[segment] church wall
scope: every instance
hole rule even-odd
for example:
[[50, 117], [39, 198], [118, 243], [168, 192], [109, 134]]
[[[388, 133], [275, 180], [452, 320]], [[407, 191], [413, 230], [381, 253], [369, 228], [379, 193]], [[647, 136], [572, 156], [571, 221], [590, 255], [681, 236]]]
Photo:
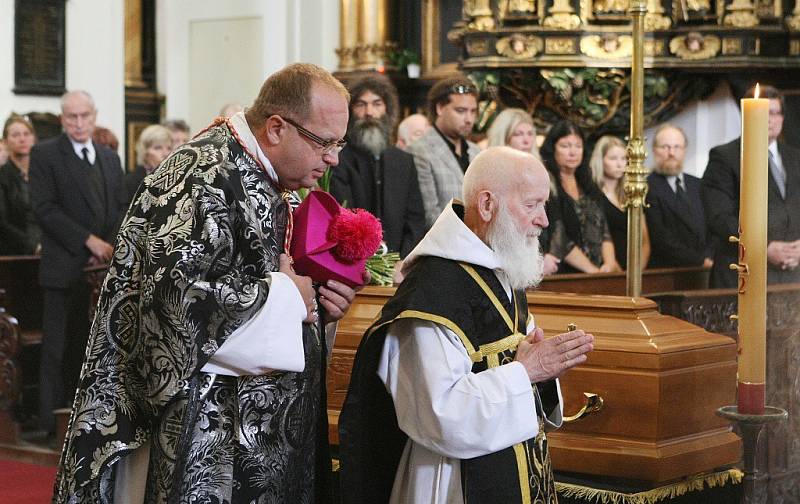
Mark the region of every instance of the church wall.
[[302, 61], [318, 64], [335, 71], [336, 57], [334, 52], [338, 39], [338, 3], [324, 0], [287, 0], [220, 2], [212, 0], [159, 0], [157, 4], [157, 69], [158, 89], [165, 97], [165, 117], [186, 119], [194, 131], [202, 130], [226, 103], [237, 102], [246, 106], [252, 102], [266, 76], [291, 62]]
[[[98, 111], [97, 123], [111, 129], [119, 138], [124, 138], [124, 27], [123, 0], [82, 0], [66, 2], [65, 80], [67, 90], [80, 89], [88, 91], [94, 98]], [[12, 113], [45, 112], [60, 113], [59, 97], [23, 95], [13, 94], [14, 80], [14, 0], [0, 0], [0, 119], [4, 120]]]

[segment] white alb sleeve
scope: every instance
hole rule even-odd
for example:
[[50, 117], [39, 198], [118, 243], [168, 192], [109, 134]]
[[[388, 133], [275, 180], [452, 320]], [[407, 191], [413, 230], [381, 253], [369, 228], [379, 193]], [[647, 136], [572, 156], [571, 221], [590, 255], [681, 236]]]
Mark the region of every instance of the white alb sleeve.
[[274, 370], [299, 372], [304, 370], [305, 360], [302, 332], [302, 325], [307, 313], [306, 308], [299, 291], [292, 280], [284, 273], [272, 272], [269, 279], [270, 287], [266, 302], [256, 315], [233, 332], [211, 357], [200, 371], [231, 376], [262, 375]]

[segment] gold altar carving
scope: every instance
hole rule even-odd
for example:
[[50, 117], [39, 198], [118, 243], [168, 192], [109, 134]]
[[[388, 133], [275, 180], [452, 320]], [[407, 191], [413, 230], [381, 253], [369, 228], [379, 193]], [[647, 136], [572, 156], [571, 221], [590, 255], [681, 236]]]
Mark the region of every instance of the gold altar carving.
[[800, 55], [800, 40], [795, 39], [790, 41], [790, 50], [789, 52], [791, 56], [796, 56]]
[[570, 30], [578, 28], [582, 23], [581, 19], [575, 12], [568, 0], [554, 0], [553, 6], [549, 8], [549, 16], [545, 18], [543, 23], [545, 27], [560, 29], [565, 30]]
[[602, 35], [591, 35], [583, 37], [580, 42], [580, 48], [582, 53], [590, 57], [600, 59], [609, 59], [628, 58], [632, 55], [633, 42], [630, 35], [619, 35], [615, 33], [607, 33]]
[[593, 4], [593, 12], [596, 14], [611, 14], [609, 13], [623, 14], [629, 9], [629, 0], [595, 0]]
[[685, 60], [695, 60], [712, 58], [718, 54], [721, 46], [721, 42], [719, 37], [712, 35], [706, 35], [704, 36], [697, 32], [691, 32], [685, 35], [675, 37], [671, 40], [669, 45], [671, 53]]
[[479, 31], [485, 31], [495, 29], [495, 22], [490, 5], [490, 0], [464, 0], [464, 14], [469, 20], [468, 29]]
[[528, 16], [536, 13], [536, 4], [535, 0], [510, 0], [498, 2], [500, 20], [508, 17], [519, 16], [519, 15]]
[[800, 31], [800, 2], [796, 2], [793, 10], [791, 15], [786, 18], [786, 25], [790, 31]]
[[658, 56], [664, 53], [664, 49], [665, 45], [663, 40], [659, 39], [646, 39], [644, 43], [644, 50], [645, 56], [652, 57]]
[[575, 38], [559, 38], [551, 37], [545, 39], [545, 50], [546, 54], [555, 55], [561, 55], [574, 54], [576, 51], [575, 42]]
[[650, 31], [665, 30], [670, 28], [672, 23], [669, 17], [664, 15], [665, 11], [660, 1], [661, 0], [647, 0], [647, 11], [644, 18], [644, 27], [645, 31]]
[[542, 51], [544, 45], [541, 38], [529, 35], [515, 34], [511, 36], [502, 38], [497, 41], [495, 46], [498, 54], [505, 57], [515, 59], [526, 59], [534, 57]]
[[727, 13], [724, 19], [724, 25], [740, 28], [750, 28], [758, 25], [758, 18], [755, 14], [755, 5], [749, 0], [734, 0], [731, 4], [727, 6]]
[[474, 39], [467, 41], [466, 46], [467, 53], [470, 57], [483, 56], [487, 55], [489, 51], [489, 45], [487, 40], [482, 38], [483, 39]]
[[742, 55], [742, 40], [738, 38], [724, 38], [722, 41], [722, 55]]

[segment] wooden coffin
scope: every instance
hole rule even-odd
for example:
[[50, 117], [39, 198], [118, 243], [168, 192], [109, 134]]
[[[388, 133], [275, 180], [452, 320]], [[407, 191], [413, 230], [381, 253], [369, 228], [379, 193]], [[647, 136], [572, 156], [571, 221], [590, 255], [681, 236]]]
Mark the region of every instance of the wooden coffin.
[[[554, 467], [559, 471], [641, 480], [658, 484], [739, 461], [740, 439], [732, 433], [728, 423], [714, 415], [718, 407], [735, 403], [736, 349], [732, 338], [710, 333], [683, 320], [659, 314], [655, 302], [642, 298], [537, 292], [528, 294], [529, 308], [548, 337], [563, 332], [570, 322], [596, 336], [595, 350], [586, 363], [561, 377], [566, 416], [576, 413], [584, 403], [584, 391], [600, 395], [604, 403], [603, 408], [548, 435]], [[328, 400], [331, 443], [338, 444], [338, 415], [345, 397], [353, 359], [361, 337], [384, 303], [394, 292], [393, 288], [369, 287], [359, 293], [349, 313], [340, 323], [328, 375]]]

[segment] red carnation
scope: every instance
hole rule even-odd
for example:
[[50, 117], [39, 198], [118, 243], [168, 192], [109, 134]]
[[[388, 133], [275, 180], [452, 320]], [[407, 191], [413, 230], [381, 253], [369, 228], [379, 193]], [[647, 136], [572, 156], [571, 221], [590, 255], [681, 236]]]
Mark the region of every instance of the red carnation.
[[371, 257], [380, 245], [382, 238], [382, 227], [380, 221], [369, 212], [363, 209], [357, 209], [353, 211], [343, 208], [330, 224], [327, 235], [328, 240], [337, 242], [334, 252], [336, 256], [342, 260], [353, 262]]

